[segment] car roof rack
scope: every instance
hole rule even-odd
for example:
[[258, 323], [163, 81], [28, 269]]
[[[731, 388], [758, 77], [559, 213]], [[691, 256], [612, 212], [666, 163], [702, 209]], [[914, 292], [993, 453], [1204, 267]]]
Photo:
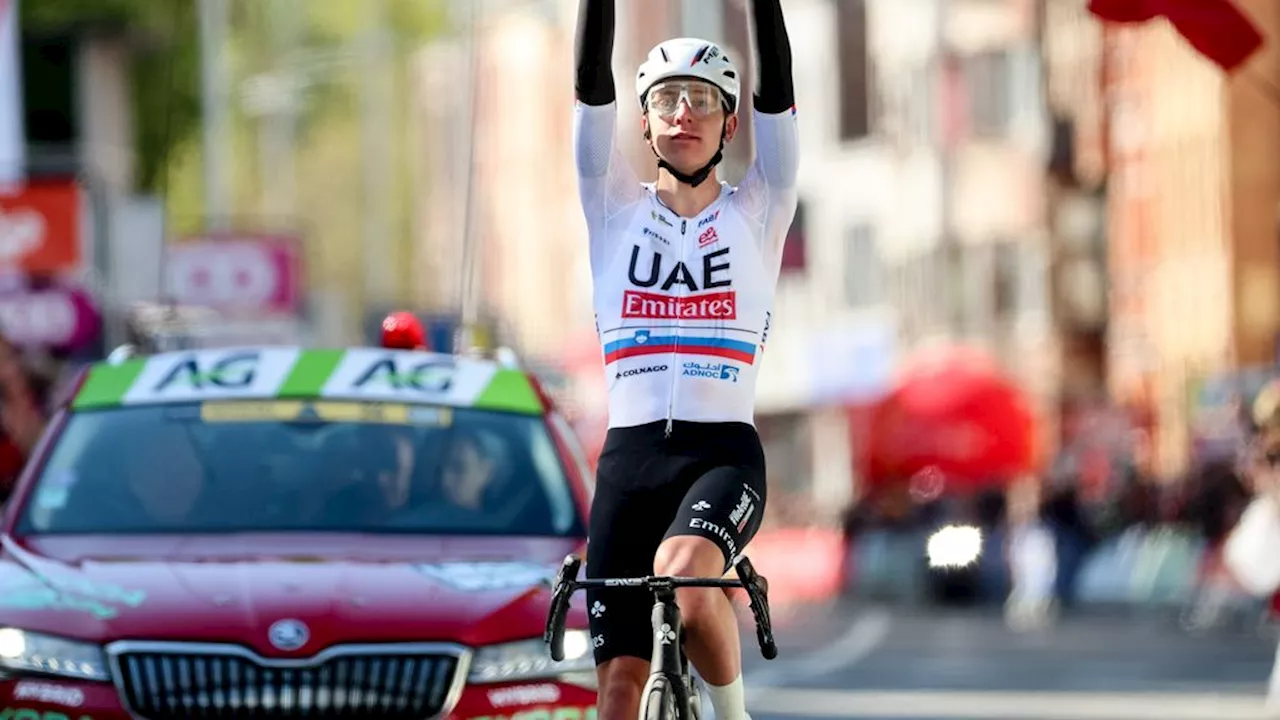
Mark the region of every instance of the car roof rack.
[[[208, 307], [184, 305], [168, 302], [138, 302], [128, 312], [129, 339], [112, 350], [105, 359], [106, 364], [116, 365], [155, 353], [185, 349], [189, 346], [184, 340], [194, 340], [201, 326], [210, 322], [216, 322], [221, 314]], [[458, 356], [493, 362], [505, 369], [521, 371], [527, 370], [518, 352], [507, 344], [491, 347], [478, 341], [474, 334], [459, 331], [457, 343], [460, 349], [452, 353]]]
[[[128, 340], [126, 344], [135, 346], [131, 357], [161, 352], [191, 348], [203, 329], [216, 326], [223, 316], [212, 308], [195, 305], [181, 305], [174, 302], [159, 301], [155, 302], [139, 302], [132, 305], [127, 312]], [[117, 346], [116, 351], [127, 353]]]

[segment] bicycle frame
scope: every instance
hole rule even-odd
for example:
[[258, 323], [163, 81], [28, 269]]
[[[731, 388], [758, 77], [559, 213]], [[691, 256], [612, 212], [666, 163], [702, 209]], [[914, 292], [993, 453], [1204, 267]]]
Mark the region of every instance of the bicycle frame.
[[650, 582], [648, 586], [655, 599], [651, 614], [654, 642], [650, 677], [643, 690], [642, 697], [646, 697], [659, 678], [666, 678], [676, 697], [677, 706], [691, 711], [692, 690], [687, 659], [683, 652], [682, 645], [684, 635], [681, 615], [676, 599], [675, 586], [668, 582]]
[[777, 648], [773, 638], [767, 598], [767, 580], [757, 574], [747, 558], [741, 558], [734, 564], [738, 579], [650, 576], [635, 578], [577, 580], [582, 560], [571, 554], [564, 560], [552, 587], [553, 595], [544, 635], [552, 659], [558, 662], [564, 659], [563, 640], [565, 628], [564, 624], [571, 597], [577, 590], [620, 587], [645, 588], [653, 594], [655, 601], [651, 615], [654, 643], [651, 661], [651, 673], [642, 697], [648, 697], [650, 688], [664, 680], [674, 693], [681, 720], [690, 716], [691, 686], [687, 676], [688, 664], [682, 650], [683, 629], [680, 611], [676, 599], [676, 589], [683, 587], [726, 588], [740, 587], [746, 590], [755, 622], [762, 655], [767, 659], [777, 658]]

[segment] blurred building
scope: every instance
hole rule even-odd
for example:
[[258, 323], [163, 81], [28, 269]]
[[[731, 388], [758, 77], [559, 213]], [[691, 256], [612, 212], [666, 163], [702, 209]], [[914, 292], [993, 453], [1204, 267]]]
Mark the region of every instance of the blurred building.
[[1052, 133], [1045, 189], [1051, 253], [1050, 287], [1055, 325], [1061, 338], [1062, 400], [1066, 403], [1100, 403], [1106, 400], [1105, 337], [1107, 317], [1105, 217], [1106, 144], [1107, 116], [1104, 104], [1102, 66], [1103, 28], [1082, 3], [1071, 0], [1044, 0], [1041, 29], [1046, 98]]
[[1006, 0], [997, 3], [970, 1], [947, 2], [941, 33], [942, 102], [934, 135], [938, 160], [942, 165], [943, 255], [952, 270], [947, 295], [952, 327], [963, 337], [975, 337], [994, 349], [1026, 389], [1045, 421], [1051, 424], [1058, 387], [1059, 367], [1046, 284], [1049, 257], [1043, 165], [1048, 149], [1048, 119], [1045, 112], [1036, 0]]
[[[526, 354], [540, 357], [557, 356], [579, 330], [591, 328], [590, 284], [571, 148], [573, 88], [572, 57], [575, 2], [486, 4], [491, 10], [480, 17], [474, 45], [475, 83], [468, 81], [471, 46], [465, 37], [440, 40], [422, 51], [415, 61], [418, 123], [415, 141], [424, 193], [419, 210], [420, 237], [414, 262], [417, 268], [416, 304], [428, 311], [457, 310], [467, 283], [463, 271], [468, 219], [467, 193], [472, 141], [475, 145], [474, 204], [470, 211], [477, 257], [476, 290], [483, 312], [501, 319], [503, 340], [517, 345]], [[474, 118], [471, 114], [469, 86], [477, 92]]]
[[[870, 299], [893, 308], [905, 352], [936, 339], [970, 342], [993, 351], [1024, 386], [1050, 432], [1058, 391], [1059, 358], [1046, 287], [1049, 253], [1043, 166], [1050, 132], [1044, 103], [1037, 3], [1032, 0], [878, 0], [866, 3], [870, 55], [868, 132], [882, 144], [887, 189], [875, 232], [877, 256], [866, 260]], [[836, 5], [848, 16], [864, 2], [841, 2]]]
[[1056, 400], [1059, 421], [1054, 472], [1076, 479], [1089, 500], [1100, 499], [1113, 489], [1111, 481], [1134, 454], [1129, 429], [1137, 418], [1111, 401], [1107, 384], [1108, 274], [1107, 214], [1107, 133], [1110, 126], [1103, 86], [1103, 26], [1088, 12], [1086, 4], [1072, 0], [1043, 0], [1040, 13], [1041, 53], [1044, 65], [1045, 95], [1051, 131], [1050, 149], [1045, 162], [1045, 197], [1050, 259], [1047, 281], [1058, 350], [1059, 390]]
[[[1115, 400], [1151, 414], [1157, 473], [1170, 478], [1185, 469], [1189, 454], [1189, 428], [1199, 389], [1209, 377], [1240, 368], [1275, 365], [1280, 317], [1280, 246], [1277, 242], [1277, 214], [1280, 198], [1280, 103], [1267, 85], [1280, 81], [1280, 51], [1270, 42], [1230, 79], [1194, 51], [1164, 22], [1135, 28], [1113, 27], [1106, 29], [1102, 67], [1108, 112], [1107, 234], [1110, 295], [1106, 363], [1109, 390]], [[1268, 0], [1236, 0], [1269, 40], [1280, 37], [1280, 6]]]

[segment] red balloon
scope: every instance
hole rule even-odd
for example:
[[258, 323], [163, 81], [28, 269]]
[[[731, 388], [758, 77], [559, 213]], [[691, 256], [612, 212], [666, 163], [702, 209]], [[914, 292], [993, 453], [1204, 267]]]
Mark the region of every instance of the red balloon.
[[408, 312], [400, 311], [389, 314], [382, 322], [382, 347], [390, 349], [413, 350], [426, 350], [425, 332], [421, 323], [416, 316]]

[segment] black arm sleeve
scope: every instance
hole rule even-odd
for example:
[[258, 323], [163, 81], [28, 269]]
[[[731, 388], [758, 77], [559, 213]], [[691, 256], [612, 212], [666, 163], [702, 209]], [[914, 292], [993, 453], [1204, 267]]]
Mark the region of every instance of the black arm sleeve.
[[612, 69], [612, 56], [615, 32], [615, 0], [580, 0], [575, 47], [576, 74], [575, 87], [578, 100], [584, 104], [592, 106], [606, 105], [615, 101], [616, 91]]
[[784, 112], [795, 106], [791, 49], [782, 11], [780, 0], [752, 0], [753, 19], [755, 28], [757, 79], [755, 94], [755, 108], [762, 113], [775, 114]]

